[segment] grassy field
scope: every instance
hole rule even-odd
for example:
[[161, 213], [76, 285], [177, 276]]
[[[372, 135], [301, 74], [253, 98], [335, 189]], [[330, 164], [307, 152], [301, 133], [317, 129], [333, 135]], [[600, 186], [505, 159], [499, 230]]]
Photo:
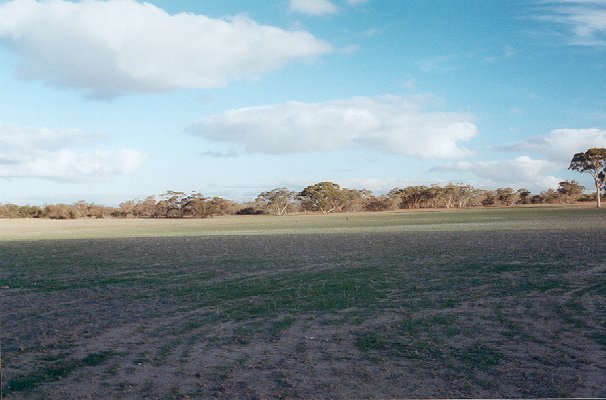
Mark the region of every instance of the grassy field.
[[605, 397], [606, 388], [606, 212], [592, 209], [536, 208], [312, 216], [219, 218], [205, 221], [1, 221], [0, 282], [3, 393], [7, 399], [52, 398], [182, 399], [191, 398], [248, 398], [557, 397]]
[[419, 210], [396, 212], [336, 214], [321, 215], [317, 214], [277, 216], [228, 216], [209, 219], [112, 219], [90, 220], [0, 219], [0, 241], [13, 240], [65, 239], [82, 239], [136, 237], [160, 237], [218, 235], [254, 235], [320, 233], [379, 233], [425, 231], [472, 231], [597, 229], [606, 228], [606, 210], [583, 207], [529, 207], [522, 208], [443, 210]]

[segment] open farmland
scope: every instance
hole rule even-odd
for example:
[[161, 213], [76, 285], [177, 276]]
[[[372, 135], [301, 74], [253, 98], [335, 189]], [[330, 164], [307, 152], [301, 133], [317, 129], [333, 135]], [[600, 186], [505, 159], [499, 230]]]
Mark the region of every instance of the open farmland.
[[603, 210], [562, 208], [521, 209], [357, 214], [320, 216], [240, 217], [198, 221], [0, 221], [0, 282], [3, 391], [7, 399], [42, 398], [122, 398], [127, 399], [244, 398], [517, 397], [606, 397], [606, 214]]

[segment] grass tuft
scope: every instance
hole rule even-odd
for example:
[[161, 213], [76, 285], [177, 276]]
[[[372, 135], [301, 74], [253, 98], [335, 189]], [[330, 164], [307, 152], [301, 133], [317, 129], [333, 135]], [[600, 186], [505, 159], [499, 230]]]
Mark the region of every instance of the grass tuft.
[[103, 351], [105, 352], [93, 353], [79, 360], [58, 360], [44, 368], [39, 369], [27, 375], [15, 377], [7, 382], [6, 387], [3, 391], [5, 395], [12, 392], [18, 392], [29, 391], [41, 384], [58, 380], [66, 377], [74, 371], [79, 368], [97, 366], [102, 364], [116, 354], [110, 351]]

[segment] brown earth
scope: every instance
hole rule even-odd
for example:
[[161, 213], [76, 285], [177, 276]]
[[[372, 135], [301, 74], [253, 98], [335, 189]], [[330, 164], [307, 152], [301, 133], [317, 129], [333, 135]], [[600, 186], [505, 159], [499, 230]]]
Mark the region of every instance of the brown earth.
[[3, 392], [6, 399], [54, 398], [69, 399], [305, 398], [606, 397], [606, 229], [578, 231], [467, 232], [253, 236], [50, 241], [0, 243], [0, 283]]

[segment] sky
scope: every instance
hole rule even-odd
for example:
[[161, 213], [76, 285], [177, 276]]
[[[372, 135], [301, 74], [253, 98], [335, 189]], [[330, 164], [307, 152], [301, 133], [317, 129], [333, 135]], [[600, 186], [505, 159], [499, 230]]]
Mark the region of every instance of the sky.
[[324, 180], [349, 188], [370, 189], [377, 195], [407, 185], [465, 183], [489, 190], [501, 187], [526, 188], [535, 193], [557, 187], [560, 181], [574, 179], [592, 190], [591, 177], [566, 170], [574, 153], [593, 147], [606, 147], [606, 0], [457, 0], [106, 0], [0, 0], [0, 203], [43, 204], [84, 200], [109, 205], [175, 190], [244, 201], [253, 199], [262, 192], [283, 186], [295, 191]]

